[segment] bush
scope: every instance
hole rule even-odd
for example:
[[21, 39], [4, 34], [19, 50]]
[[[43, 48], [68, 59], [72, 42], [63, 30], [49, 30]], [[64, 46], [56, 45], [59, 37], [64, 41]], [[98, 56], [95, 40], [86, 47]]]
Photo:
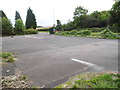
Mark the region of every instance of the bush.
[[5, 53], [1, 53], [0, 56], [0, 57], [5, 58], [7, 58], [13, 55], [12, 53], [4, 52]]
[[38, 30], [34, 29], [28, 29], [24, 31], [24, 34], [37, 34], [38, 32]]
[[98, 34], [101, 36], [101, 37], [107, 39], [105, 38], [112, 39], [120, 39], [120, 37], [112, 32], [112, 31], [109, 30], [111, 29], [106, 29], [102, 31]]
[[78, 31], [80, 30], [74, 30], [70, 31], [66, 31], [59, 33], [56, 34], [59, 35], [57, 34], [62, 35], [73, 35], [78, 36], [76, 35], [83, 36], [90, 35], [91, 33], [91, 31], [89, 30], [84, 30]]
[[[0, 25], [3, 25], [2, 26], [2, 35], [11, 35], [13, 30], [12, 24], [10, 20], [9, 21], [6, 17], [2, 17], [4, 18], [0, 19]], [[2, 23], [3, 24], [1, 24], [1, 23]]]
[[74, 35], [79, 31], [77, 30], [73, 30], [69, 32], [69, 34]]
[[21, 19], [17, 19], [15, 22], [15, 32], [16, 34], [20, 34], [24, 32], [25, 28], [25, 27], [22, 20]]
[[91, 33], [91, 31], [89, 30], [83, 30], [79, 31], [75, 34], [83, 36], [90, 35]]
[[60, 33], [63, 35], [70, 34], [70, 31], [64, 31]]
[[16, 58], [14, 58], [13, 53], [5, 52], [1, 53], [0, 54], [0, 58], [2, 58], [2, 61], [5, 62], [12, 62], [16, 61]]
[[104, 30], [106, 28], [99, 28], [95, 27], [97, 28], [87, 28], [87, 29], [92, 31], [93, 32], [100, 32]]

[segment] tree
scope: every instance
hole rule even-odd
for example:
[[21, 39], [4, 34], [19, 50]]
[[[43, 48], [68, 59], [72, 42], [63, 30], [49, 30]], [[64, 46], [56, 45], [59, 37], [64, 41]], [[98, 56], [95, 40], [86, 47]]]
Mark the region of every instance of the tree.
[[83, 15], [86, 15], [88, 12], [88, 10], [80, 6], [76, 8], [75, 7], [74, 17], [79, 17]]
[[76, 27], [81, 27], [81, 24], [83, 19], [86, 14], [87, 16], [88, 10], [83, 7], [79, 6], [80, 7], [75, 8], [74, 17], [73, 16], [75, 27], [78, 28]]
[[6, 14], [1, 10], [0, 11], [0, 16], [1, 18], [6, 17], [7, 18]]
[[110, 24], [114, 29], [116, 32], [120, 32], [120, 1], [116, 1], [114, 5], [113, 5], [111, 10], [110, 13]]
[[20, 14], [16, 11], [15, 20], [20, 19], [21, 19], [21, 18]]
[[61, 30], [61, 21], [59, 20], [57, 20], [56, 30], [57, 28], [57, 30]]
[[74, 21], [71, 21], [66, 24], [64, 24], [63, 23], [62, 28], [64, 31], [69, 31], [75, 29]]
[[15, 23], [15, 31], [16, 33], [20, 33], [24, 31], [25, 27], [22, 20], [21, 19], [17, 19]]
[[37, 25], [36, 21], [35, 16], [31, 9], [29, 8], [27, 12], [26, 23], [25, 22], [26, 26], [26, 29], [32, 28], [36, 29]]
[[13, 33], [13, 29], [11, 21], [9, 20], [5, 17], [4, 17], [0, 20], [2, 20], [2, 34], [5, 35], [12, 35]]

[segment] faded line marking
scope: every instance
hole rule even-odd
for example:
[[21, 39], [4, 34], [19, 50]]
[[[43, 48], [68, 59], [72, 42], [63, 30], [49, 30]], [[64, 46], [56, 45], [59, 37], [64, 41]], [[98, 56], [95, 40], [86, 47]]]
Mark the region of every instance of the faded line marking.
[[77, 62], [84, 64], [90, 67], [92, 67], [97, 70], [103, 70], [103, 67], [99, 66], [95, 64], [84, 61], [72, 58], [71, 60]]
[[31, 36], [24, 36], [24, 37], [37, 39], [45, 39], [43, 37], [39, 37]]

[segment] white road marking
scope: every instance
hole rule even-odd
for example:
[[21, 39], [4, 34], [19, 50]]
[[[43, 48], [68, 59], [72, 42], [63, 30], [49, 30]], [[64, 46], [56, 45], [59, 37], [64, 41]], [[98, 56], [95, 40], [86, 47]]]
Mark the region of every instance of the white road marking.
[[84, 61], [72, 58], [71, 60], [76, 62], [84, 64], [90, 67], [92, 67], [97, 70], [102, 70], [104, 68], [95, 64]]
[[31, 36], [24, 36], [24, 37], [37, 39], [45, 39], [43, 37], [39, 37]]

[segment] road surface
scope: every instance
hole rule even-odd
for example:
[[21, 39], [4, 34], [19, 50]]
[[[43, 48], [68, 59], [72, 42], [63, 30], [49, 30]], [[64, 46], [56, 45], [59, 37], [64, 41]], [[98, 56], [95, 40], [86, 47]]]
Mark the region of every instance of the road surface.
[[70, 77], [75, 75], [79, 73], [90, 72], [95, 72], [114, 71], [118, 71], [118, 40], [113, 40], [97, 39], [78, 37], [68, 37], [52, 35], [47, 34], [43, 33], [38, 33], [40, 34], [34, 35], [33, 35], [14, 36], [14, 38], [7, 37], [3, 37], [2, 42], [2, 46], [3, 52], [12, 52], [16, 53], [18, 59], [16, 63], [16, 68], [18, 68], [35, 83], [32, 84], [35, 86], [54, 87], [66, 81]]

